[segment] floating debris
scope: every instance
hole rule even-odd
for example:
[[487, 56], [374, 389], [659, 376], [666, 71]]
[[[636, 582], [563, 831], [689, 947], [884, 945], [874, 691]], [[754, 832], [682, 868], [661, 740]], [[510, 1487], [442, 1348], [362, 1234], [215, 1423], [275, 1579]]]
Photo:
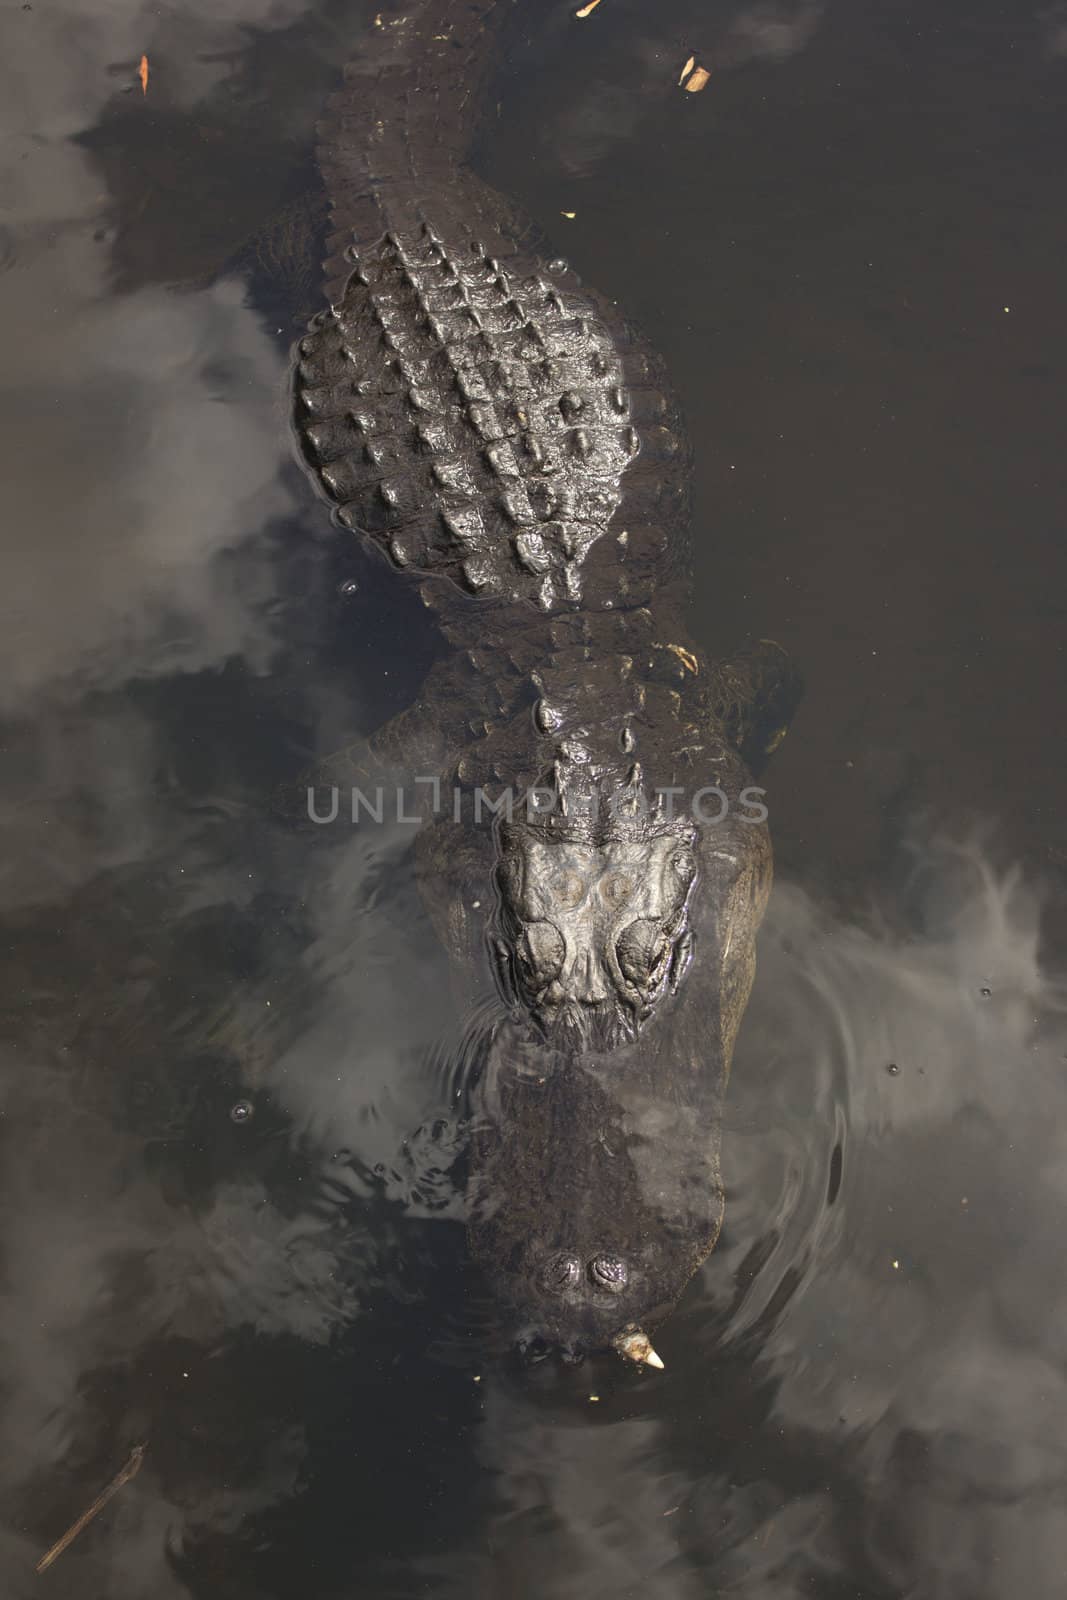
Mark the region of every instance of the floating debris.
[[149, 65], [148, 58], [146, 54], [141, 55], [138, 71], [138, 75], [141, 85], [143, 94], [147, 93], [148, 82], [149, 78]]
[[699, 669], [698, 661], [694, 654], [682, 646], [674, 643], [667, 645], [667, 649], [676, 655], [690, 673], [697, 674]]
[[702, 66], [697, 66], [690, 75], [684, 85], [686, 92], [695, 93], [703, 90], [710, 78], [710, 72]]
[[691, 55], [686, 62], [678, 79], [678, 85], [681, 86], [685, 79], [693, 69], [695, 65], [695, 56]]
[[577, 18], [586, 18], [599, 4], [601, 0], [589, 0], [589, 3], [575, 13]]
[[565, 218], [572, 220], [576, 218], [576, 212], [563, 210], [560, 214]]
[[85, 1528], [104, 1508], [115, 1494], [140, 1471], [148, 1441], [134, 1448], [124, 1466], [86, 1511], [46, 1553], [38, 1562], [35, 1569], [38, 1574], [47, 1570]]

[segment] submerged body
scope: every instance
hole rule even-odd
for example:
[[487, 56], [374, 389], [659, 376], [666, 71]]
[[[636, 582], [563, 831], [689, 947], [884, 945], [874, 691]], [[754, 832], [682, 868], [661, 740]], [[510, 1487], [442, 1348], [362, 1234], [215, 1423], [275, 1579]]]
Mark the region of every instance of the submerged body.
[[717, 1237], [723, 1211], [718, 1156], [722, 1092], [754, 969], [754, 939], [770, 886], [770, 850], [765, 821], [746, 789], [792, 713], [798, 685], [781, 650], [765, 643], [710, 667], [686, 633], [689, 444], [658, 359], [610, 305], [539, 248], [530, 224], [465, 166], [492, 57], [492, 31], [518, 0], [425, 0], [406, 16], [385, 14], [323, 124], [320, 160], [333, 208], [326, 309], [300, 344], [295, 377], [296, 421], [305, 456], [341, 525], [366, 537], [415, 582], [453, 650], [411, 707], [375, 738], [375, 755], [413, 776], [434, 775], [448, 799], [424, 825], [418, 844], [422, 892], [466, 988], [476, 994], [489, 953], [504, 1006], [485, 1048], [470, 1150], [470, 1241], [527, 1346], [576, 1352], [610, 1345], [646, 1360], [649, 1330], [666, 1314]]

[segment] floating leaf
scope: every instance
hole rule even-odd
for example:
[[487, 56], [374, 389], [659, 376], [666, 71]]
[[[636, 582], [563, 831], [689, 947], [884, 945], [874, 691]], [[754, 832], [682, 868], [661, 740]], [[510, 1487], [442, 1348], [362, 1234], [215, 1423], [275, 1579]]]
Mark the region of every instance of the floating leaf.
[[149, 64], [147, 55], [143, 54], [140, 60], [138, 72], [143, 94], [147, 94], [147, 90], [149, 75]]
[[694, 93], [703, 90], [710, 78], [710, 72], [703, 67], [697, 67], [685, 83], [685, 92]]
[[695, 56], [690, 55], [683, 68], [678, 81], [679, 86], [683, 83], [685, 79], [692, 70], [695, 64]]

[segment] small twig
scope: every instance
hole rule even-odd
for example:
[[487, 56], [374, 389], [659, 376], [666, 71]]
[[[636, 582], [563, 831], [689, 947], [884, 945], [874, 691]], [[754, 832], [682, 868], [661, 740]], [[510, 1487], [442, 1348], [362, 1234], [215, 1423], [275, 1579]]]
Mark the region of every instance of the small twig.
[[141, 1466], [147, 1446], [147, 1441], [133, 1449], [125, 1465], [82, 1515], [45, 1554], [38, 1562], [35, 1570], [39, 1574], [45, 1571], [61, 1555], [92, 1520], [97, 1516], [120, 1489], [135, 1477]]

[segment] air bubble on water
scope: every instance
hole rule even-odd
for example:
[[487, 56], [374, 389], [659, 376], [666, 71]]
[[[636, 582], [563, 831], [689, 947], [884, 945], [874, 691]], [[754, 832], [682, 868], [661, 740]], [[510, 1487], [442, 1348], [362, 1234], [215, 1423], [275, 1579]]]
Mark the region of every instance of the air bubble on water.
[[357, 593], [359, 589], [358, 581], [354, 579], [347, 579], [340, 584], [338, 591], [341, 596], [347, 598]]
[[254, 1114], [254, 1107], [251, 1101], [246, 1099], [237, 1101], [230, 1109], [230, 1118], [234, 1123], [242, 1124], [250, 1120]]

